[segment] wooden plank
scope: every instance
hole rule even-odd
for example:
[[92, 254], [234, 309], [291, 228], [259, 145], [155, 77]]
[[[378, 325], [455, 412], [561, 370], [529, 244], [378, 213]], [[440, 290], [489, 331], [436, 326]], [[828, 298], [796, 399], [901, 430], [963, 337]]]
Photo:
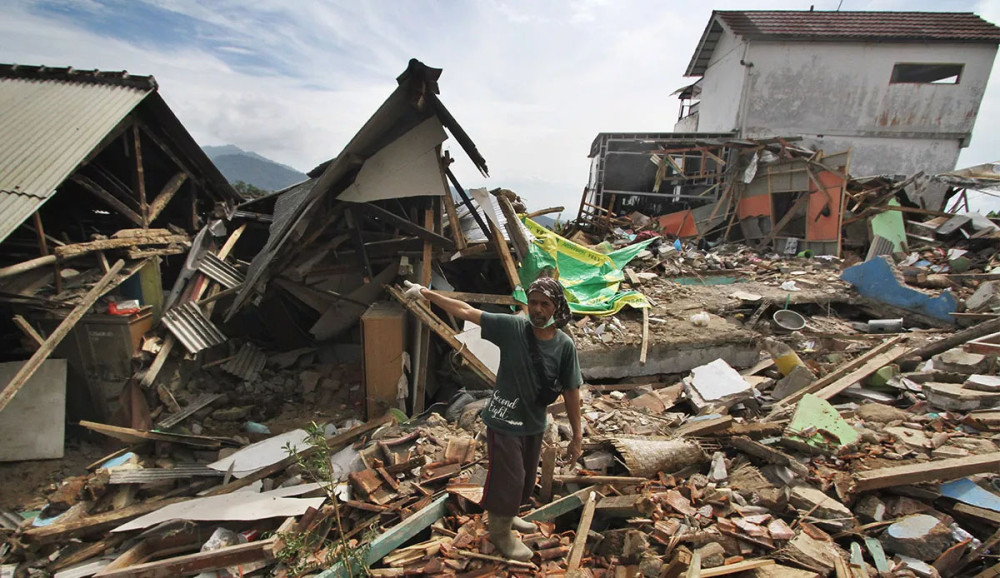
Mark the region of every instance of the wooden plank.
[[145, 175], [141, 143], [140, 132], [138, 125], [132, 124], [132, 137], [134, 164], [133, 178], [134, 182], [134, 189], [138, 195], [140, 207], [140, 215], [142, 218], [142, 227], [147, 229], [150, 221], [146, 193]]
[[733, 420], [732, 416], [725, 415], [718, 418], [697, 420], [686, 423], [681, 426], [674, 431], [674, 435], [678, 437], [691, 436], [698, 436], [716, 432], [726, 429], [732, 424]]
[[643, 307], [642, 310], [643, 317], [642, 322], [642, 336], [640, 358], [640, 364], [645, 365], [647, 358], [649, 335], [649, 307]]
[[141, 443], [145, 441], [156, 441], [179, 444], [195, 448], [212, 449], [219, 449], [221, 445], [219, 439], [205, 436], [185, 435], [165, 432], [145, 431], [81, 420], [78, 425], [126, 443]]
[[440, 337], [444, 340], [461, 355], [463, 359], [467, 361], [475, 372], [488, 384], [492, 387], [496, 382], [496, 375], [489, 369], [466, 347], [456, 339], [454, 331], [442, 321], [422, 303], [406, 299], [397, 287], [387, 286], [387, 291], [422, 322], [426, 324]]
[[269, 547], [275, 543], [277, 536], [268, 539], [225, 547], [218, 549], [138, 564], [119, 569], [105, 570], [95, 575], [96, 578], [167, 578], [211, 571], [258, 562], [269, 561], [273, 559], [272, 553]]
[[[513, 292], [521, 284], [517, 270], [517, 266], [511, 254], [506, 240], [493, 220], [489, 220], [489, 224], [494, 238], [494, 244], [501, 262], [504, 271], [507, 277]], [[519, 304], [522, 310], [526, 310], [526, 305]]]
[[461, 228], [454, 201], [452, 197], [450, 188], [446, 174], [447, 166], [451, 161], [441, 155], [441, 145], [437, 145], [435, 149], [438, 157], [443, 189], [444, 193], [441, 198], [443, 204], [449, 221], [449, 225], [455, 244], [457, 252], [463, 251], [468, 245], [467, 241]]
[[555, 482], [566, 484], [572, 483], [579, 484], [597, 484], [620, 485], [633, 485], [640, 484], [650, 481], [646, 478], [642, 477], [610, 476], [565, 475], [552, 476]]
[[541, 468], [541, 478], [540, 483], [541, 485], [540, 498], [542, 502], [550, 502], [552, 495], [553, 478], [556, 462], [558, 448], [551, 446], [544, 446], [542, 451]]
[[[419, 338], [417, 343], [415, 380], [412, 404], [412, 414], [419, 414], [424, 411], [427, 376], [427, 368], [429, 360], [430, 340], [430, 328], [425, 324], [421, 324], [419, 331]], [[422, 255], [420, 284], [426, 287], [431, 287], [432, 271], [432, 255], [433, 245], [425, 240]], [[433, 209], [426, 209], [424, 216], [424, 228], [436, 232], [434, 222], [434, 213]]]
[[795, 403], [803, 396], [807, 393], [813, 393], [840, 379], [845, 375], [863, 365], [873, 358], [889, 350], [903, 339], [903, 336], [896, 336], [891, 338], [860, 356], [839, 366], [825, 376], [815, 381], [806, 388], [774, 403], [778, 407]]
[[996, 473], [1000, 472], [1000, 452], [965, 457], [945, 459], [854, 473], [854, 478], [853, 492], [863, 492], [884, 488], [938, 480], [944, 481], [968, 476], [973, 474], [991, 472]]
[[1000, 319], [995, 319], [989, 321], [983, 322], [958, 332], [944, 339], [930, 343], [913, 351], [912, 355], [924, 360], [970, 341], [987, 335], [995, 332], [1000, 331]]
[[71, 180], [106, 203], [111, 208], [141, 228], [144, 224], [143, 218], [123, 202], [102, 187], [97, 183], [85, 176], [78, 174], [71, 176]]
[[990, 523], [994, 525], [1000, 526], [1000, 512], [998, 512], [961, 503], [956, 503], [952, 506], [951, 510], [957, 513], [975, 518], [980, 521]]
[[0, 393], [0, 413], [48, 357], [59, 343], [64, 339], [97, 300], [118, 283], [117, 274], [124, 266], [124, 260], [119, 260], [112, 267], [88, 292], [67, 317], [62, 320], [58, 326], [28, 360]]
[[189, 239], [187, 235], [168, 235], [156, 234], [140, 237], [130, 237], [107, 239], [61, 246], [55, 249], [55, 255], [61, 259], [67, 259], [78, 255], [111, 249], [115, 249], [135, 246], [181, 244], [187, 243]]
[[371, 219], [378, 219], [390, 225], [426, 241], [450, 251], [455, 249], [455, 243], [450, 239], [424, 228], [377, 205], [370, 203], [352, 204], [352, 210], [356, 210], [361, 212]]
[[522, 229], [520, 221], [516, 213], [510, 200], [501, 193], [495, 195], [499, 207], [506, 221], [506, 228], [514, 248], [519, 261], [523, 262], [527, 255], [529, 250], [529, 242]]
[[857, 369], [820, 390], [815, 392], [816, 397], [827, 400], [837, 395], [849, 387], [903, 356], [911, 349], [906, 346], [900, 345], [894, 347], [888, 351], [872, 358], [866, 363]]
[[596, 506], [596, 500], [597, 492], [591, 491], [588, 496], [585, 504], [568, 559], [567, 568], [567, 573], [577, 570], [580, 566], [594, 514]]
[[558, 517], [582, 506], [586, 497], [595, 489], [587, 487], [563, 497], [558, 500], [547, 504], [531, 512], [522, 518], [528, 521], [535, 521], [540, 522], [553, 520]]
[[436, 292], [444, 296], [466, 302], [472, 304], [487, 304], [517, 306], [521, 304], [510, 295], [496, 295], [475, 293], [452, 291], [446, 291], [436, 290]]
[[21, 331], [35, 343], [35, 347], [36, 349], [42, 346], [45, 340], [21, 315], [15, 315], [12, 319]]
[[62, 569], [83, 562], [101, 555], [108, 549], [115, 548], [127, 539], [127, 534], [123, 533], [113, 534], [101, 540], [92, 543], [84, 544], [79, 548], [67, 554], [60, 556], [49, 569], [53, 572], [57, 572]]
[[71, 538], [76, 538], [105, 532], [133, 519], [157, 510], [168, 505], [181, 502], [189, 499], [184, 497], [147, 501], [131, 506], [62, 523], [56, 522], [47, 526], [29, 528], [23, 532], [22, 536], [33, 543], [44, 544], [58, 542], [62, 543]]
[[[371, 565], [379, 561], [391, 552], [417, 535], [446, 514], [445, 505], [449, 495], [445, 494], [436, 499], [427, 506], [410, 516], [400, 523], [375, 538], [371, 543], [365, 559], [366, 565]], [[341, 561], [335, 565], [318, 575], [317, 578], [346, 578], [360, 573], [361, 568], [353, 568], [349, 570]]]
[[182, 171], [177, 173], [172, 177], [158, 194], [148, 208], [149, 222], [152, 223], [160, 214], [188, 179], [188, 174]]

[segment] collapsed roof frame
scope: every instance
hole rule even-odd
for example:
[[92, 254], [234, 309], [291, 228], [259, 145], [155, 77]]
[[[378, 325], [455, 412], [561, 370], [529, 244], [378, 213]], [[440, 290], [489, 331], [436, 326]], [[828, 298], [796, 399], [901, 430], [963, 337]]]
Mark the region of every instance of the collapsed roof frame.
[[[272, 275], [272, 265], [282, 253], [286, 255], [295, 249], [288, 244], [294, 238], [301, 240], [307, 230], [330, 218], [333, 205], [327, 201], [337, 199], [354, 183], [369, 160], [402, 136], [416, 130], [427, 120], [434, 119], [456, 139], [482, 175], [489, 176], [486, 162], [468, 135], [438, 98], [439, 91], [438, 82], [442, 70], [429, 67], [415, 59], [411, 59], [406, 69], [397, 79], [398, 86], [345, 147], [337, 157], [319, 166], [308, 174], [312, 179], [296, 187], [298, 197], [283, 204], [279, 199], [267, 244], [254, 260], [248, 273], [246, 283], [226, 313], [227, 321], [235, 315]], [[281, 219], [276, 216], [280, 208], [288, 213]], [[442, 179], [441, 195], [446, 195], [448, 191]], [[442, 161], [442, 175], [450, 172]]]

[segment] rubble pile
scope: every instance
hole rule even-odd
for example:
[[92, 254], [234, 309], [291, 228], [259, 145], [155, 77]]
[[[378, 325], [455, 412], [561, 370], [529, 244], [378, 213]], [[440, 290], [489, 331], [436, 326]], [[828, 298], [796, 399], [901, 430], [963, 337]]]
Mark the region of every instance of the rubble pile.
[[[487, 164], [437, 96], [439, 71], [412, 60], [391, 96], [338, 156], [316, 168], [303, 184], [236, 206], [193, 201], [164, 227], [119, 228], [106, 219], [33, 259], [25, 235], [0, 271], [0, 295], [19, 334], [0, 403], [1, 471], [15, 473], [22, 463], [63, 456], [64, 433], [105, 441], [109, 454], [0, 513], [0, 575], [5, 576], [567, 576], [617, 577], [999, 576], [1000, 539], [1000, 379], [1000, 273], [996, 256], [1000, 227], [985, 217], [918, 208], [908, 198], [915, 188], [947, 183], [956, 208], [966, 181], [913, 177], [852, 178], [845, 154], [829, 155], [792, 146], [793, 139], [739, 140], [695, 149], [727, 168], [685, 176], [702, 206], [648, 215], [639, 210], [670, 205], [610, 198], [557, 233], [540, 226], [512, 190], [462, 189], [441, 146], [449, 133], [484, 176]], [[583, 457], [571, 464], [562, 458], [571, 431], [562, 400], [551, 405], [535, 495], [521, 513], [536, 529], [520, 536], [535, 554], [528, 563], [504, 560], [489, 541], [480, 504], [486, 475], [485, 427], [478, 414], [491, 394], [501, 352], [473, 328], [402, 292], [414, 282], [491, 311], [514, 313], [524, 305], [524, 288], [541, 273], [560, 278], [575, 317], [565, 330], [576, 342], [583, 376]], [[656, 189], [687, 171], [656, 149]], [[177, 192], [165, 172], [166, 202]]]

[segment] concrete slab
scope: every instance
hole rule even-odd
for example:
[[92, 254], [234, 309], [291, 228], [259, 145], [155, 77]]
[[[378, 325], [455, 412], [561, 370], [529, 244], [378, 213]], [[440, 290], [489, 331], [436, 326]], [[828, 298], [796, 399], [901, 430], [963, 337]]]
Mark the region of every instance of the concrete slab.
[[[64, 454], [67, 361], [62, 359], [50, 359], [45, 361], [0, 414], [0, 462], [62, 458]], [[0, 384], [8, 384], [23, 364], [23, 362], [0, 363]]]

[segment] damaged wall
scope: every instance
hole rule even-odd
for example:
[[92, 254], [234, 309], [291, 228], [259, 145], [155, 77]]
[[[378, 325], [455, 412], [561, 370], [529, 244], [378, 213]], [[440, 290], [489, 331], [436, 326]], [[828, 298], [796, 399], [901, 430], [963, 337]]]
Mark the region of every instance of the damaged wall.
[[[803, 146], [829, 151], [854, 149], [853, 175], [933, 173], [952, 170], [963, 147], [968, 147], [997, 49], [991, 25], [975, 17], [976, 35], [962, 28], [959, 22], [936, 21], [923, 29], [900, 35], [906, 23], [876, 23], [862, 19], [853, 41], [830, 32], [846, 25], [827, 13], [773, 12], [791, 20], [776, 19], [768, 30], [741, 29], [742, 18], [767, 18], [744, 12], [718, 13], [710, 22], [688, 70], [688, 76], [700, 76], [701, 101], [692, 105], [696, 113], [680, 120], [674, 130], [735, 131], [743, 138], [763, 138], [778, 134], [803, 136]], [[925, 208], [940, 209], [944, 191], [930, 188], [919, 201]], [[807, 18], [822, 29], [820, 36], [808, 35], [791, 23], [794, 18]], [[943, 80], [932, 74], [947, 69], [959, 74]], [[856, 39], [857, 35], [873, 40], [866, 42]]]

